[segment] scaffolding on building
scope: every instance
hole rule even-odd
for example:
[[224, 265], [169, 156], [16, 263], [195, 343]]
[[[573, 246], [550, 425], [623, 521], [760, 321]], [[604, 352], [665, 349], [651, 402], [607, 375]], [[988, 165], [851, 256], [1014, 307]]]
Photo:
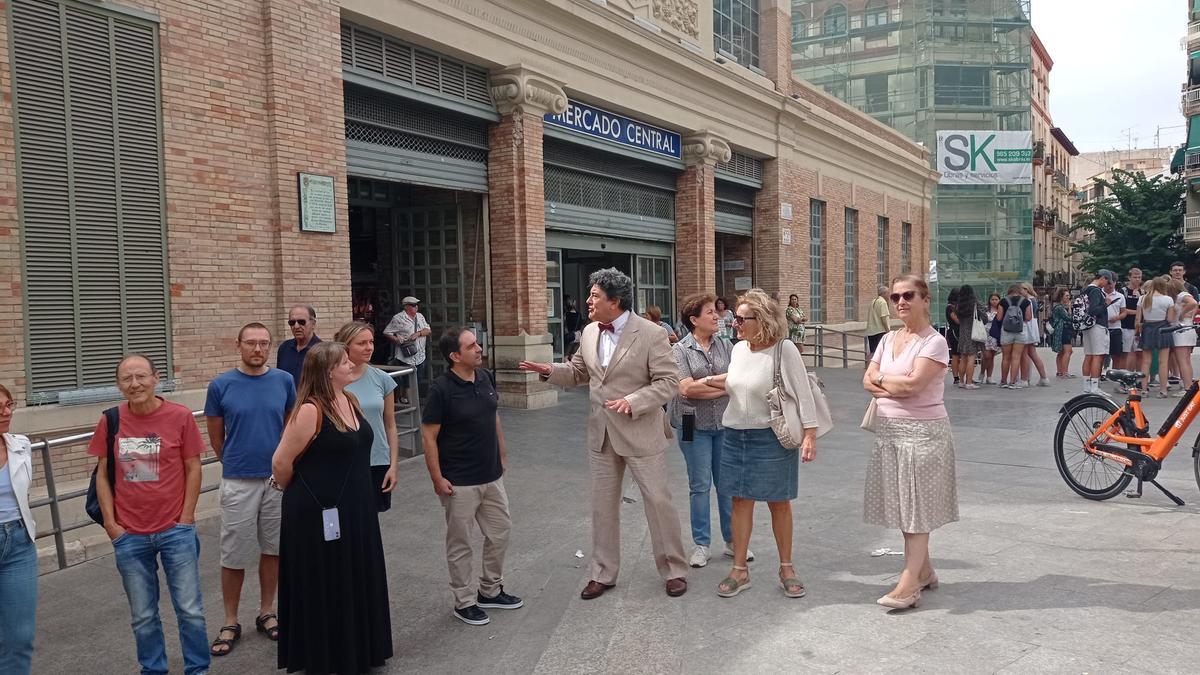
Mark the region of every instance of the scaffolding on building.
[[[792, 4], [792, 65], [794, 74], [932, 149], [939, 130], [1029, 130], [1031, 126], [1030, 88], [1031, 46], [1030, 0], [873, 0], [849, 2], [838, 0], [794, 0]], [[1028, 280], [1033, 274], [1032, 186], [938, 186], [932, 205], [931, 250], [962, 272], [957, 283], [994, 283], [1000, 280]]]

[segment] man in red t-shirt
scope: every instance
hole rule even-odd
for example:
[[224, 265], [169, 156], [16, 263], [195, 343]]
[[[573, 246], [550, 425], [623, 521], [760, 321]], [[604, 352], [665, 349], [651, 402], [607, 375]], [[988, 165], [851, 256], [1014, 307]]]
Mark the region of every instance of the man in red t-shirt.
[[159, 378], [151, 358], [138, 354], [125, 357], [117, 366], [117, 384], [127, 402], [120, 405], [118, 430], [114, 440], [115, 492], [107, 477], [107, 421], [102, 416], [87, 451], [98, 459], [97, 496], [130, 606], [138, 660], [143, 673], [167, 673], [168, 665], [158, 609], [158, 560], [160, 556], [178, 621], [186, 674], [207, 672], [210, 662], [198, 567], [199, 542], [193, 518], [201, 487], [203, 438], [189, 408], [156, 396]]

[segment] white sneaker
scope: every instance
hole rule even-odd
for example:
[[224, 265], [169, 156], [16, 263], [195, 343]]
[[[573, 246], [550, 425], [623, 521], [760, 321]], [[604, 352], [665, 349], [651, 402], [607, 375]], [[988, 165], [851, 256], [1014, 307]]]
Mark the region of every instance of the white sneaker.
[[[727, 543], [724, 549], [723, 554], [727, 557], [734, 558], [734, 553], [730, 545]], [[754, 561], [755, 557], [753, 550], [747, 549], [747, 562]]]
[[1028, 383], [1025, 381], [1019, 381], [1015, 383], [1008, 386], [1011, 389], [1022, 389], [1028, 387]]
[[701, 568], [705, 566], [710, 558], [709, 549], [705, 546], [697, 545], [692, 552], [689, 561], [689, 565], [694, 568]]
[[1037, 386], [1042, 387], [1049, 387], [1050, 385], [1047, 379], [1045, 378], [1041, 378], [1043, 379], [1040, 379]]

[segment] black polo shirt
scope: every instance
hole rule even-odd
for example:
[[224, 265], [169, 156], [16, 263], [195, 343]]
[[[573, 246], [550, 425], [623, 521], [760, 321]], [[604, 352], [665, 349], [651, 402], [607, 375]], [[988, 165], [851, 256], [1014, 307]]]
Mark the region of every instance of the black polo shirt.
[[476, 369], [474, 382], [465, 381], [450, 369], [432, 383], [422, 417], [422, 424], [441, 424], [437, 440], [440, 470], [444, 478], [454, 485], [480, 485], [496, 481], [502, 476], [502, 470], [496, 426], [498, 400], [493, 373], [484, 369]]

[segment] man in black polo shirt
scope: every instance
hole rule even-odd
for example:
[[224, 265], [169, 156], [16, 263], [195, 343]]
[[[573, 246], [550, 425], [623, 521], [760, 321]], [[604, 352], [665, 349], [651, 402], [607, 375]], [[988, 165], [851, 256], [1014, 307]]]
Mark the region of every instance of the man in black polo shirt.
[[[448, 329], [439, 340], [439, 348], [451, 369], [433, 382], [422, 418], [422, 438], [426, 462], [435, 490], [445, 510], [447, 526], [446, 549], [451, 589], [455, 597], [454, 616], [471, 625], [485, 625], [490, 619], [482, 608], [515, 609], [524, 606], [521, 599], [505, 593], [502, 584], [502, 571], [511, 525], [507, 496], [503, 484], [506, 456], [503, 434], [497, 412], [498, 398], [492, 373], [482, 368], [482, 350], [473, 332], [461, 327]], [[477, 593], [472, 588], [473, 554], [470, 541], [472, 523], [477, 523], [484, 538], [482, 572]]]

